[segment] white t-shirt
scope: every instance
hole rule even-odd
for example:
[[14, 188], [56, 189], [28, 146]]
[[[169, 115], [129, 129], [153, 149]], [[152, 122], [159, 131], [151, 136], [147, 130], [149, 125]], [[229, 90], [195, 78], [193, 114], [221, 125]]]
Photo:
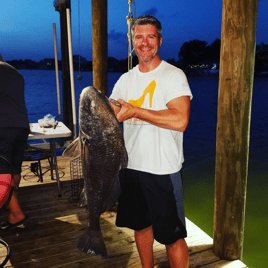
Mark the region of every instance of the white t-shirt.
[[[147, 122], [134, 118], [124, 121], [124, 137], [129, 160], [127, 168], [142, 171], [154, 174], [171, 174], [180, 170], [184, 161], [183, 152], [183, 133], [178, 131], [169, 130], [155, 126]], [[183, 96], [189, 96], [192, 100], [192, 94], [188, 84], [187, 79], [183, 71], [164, 61], [162, 61], [160, 65], [152, 71], [145, 73], [140, 72], [138, 66], [121, 76], [115, 85], [110, 98], [117, 100], [120, 98], [127, 102], [146, 109], [157, 110], [162, 110], [167, 109], [167, 103], [175, 98]]]

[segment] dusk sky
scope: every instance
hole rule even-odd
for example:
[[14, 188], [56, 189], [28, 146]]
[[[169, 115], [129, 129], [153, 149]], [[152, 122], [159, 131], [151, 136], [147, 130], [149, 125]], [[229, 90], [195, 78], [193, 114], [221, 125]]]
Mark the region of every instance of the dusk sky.
[[[56, 12], [53, 4], [53, 0], [10, 0], [8, 1], [1, 1], [0, 8], [0, 53], [5, 61], [16, 59], [30, 59], [35, 61], [39, 61], [45, 58], [54, 58], [53, 31], [53, 23], [56, 23], [57, 37], [58, 58], [61, 59], [60, 42], [60, 19], [59, 12]], [[163, 44], [160, 50], [161, 57], [165, 60], [173, 58], [178, 61], [178, 53], [184, 42], [196, 39], [207, 41], [209, 45], [217, 38], [221, 39], [222, 0], [165, 0], [135, 0], [137, 17], [144, 14], [149, 14], [155, 16], [161, 21], [163, 29]], [[127, 58], [128, 49], [127, 30], [128, 32], [126, 17], [128, 14], [128, 0], [108, 0], [108, 56], [123, 59]], [[79, 52], [79, 31], [78, 8], [80, 5], [80, 50], [81, 56], [86, 57], [87, 60], [92, 60], [91, 10], [91, 0], [71, 0], [72, 31], [73, 53], [76, 56]], [[259, 6], [256, 43], [259, 44], [263, 42], [268, 45], [268, 0], [259, 0]], [[132, 5], [132, 10], [134, 14], [134, 5]]]

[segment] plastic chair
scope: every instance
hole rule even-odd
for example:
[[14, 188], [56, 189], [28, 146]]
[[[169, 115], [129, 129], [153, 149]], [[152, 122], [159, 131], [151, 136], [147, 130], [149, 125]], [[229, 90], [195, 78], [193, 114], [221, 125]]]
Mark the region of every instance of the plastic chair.
[[[0, 174], [0, 213], [5, 210], [9, 203], [13, 192], [13, 187], [11, 186], [11, 182], [13, 178], [13, 170], [11, 165], [9, 161], [2, 155], [0, 155], [0, 161], [3, 161], [3, 159], [10, 168], [10, 174]], [[4, 267], [10, 258], [10, 248], [9, 246], [4, 240], [0, 239], [0, 244], [4, 245], [6, 247], [7, 253], [6, 257], [5, 258], [0, 265], [0, 267]]]

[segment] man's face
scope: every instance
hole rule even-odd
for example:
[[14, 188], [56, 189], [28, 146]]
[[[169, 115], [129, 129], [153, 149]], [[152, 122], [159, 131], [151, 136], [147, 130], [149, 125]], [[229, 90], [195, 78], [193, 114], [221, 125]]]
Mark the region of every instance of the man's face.
[[134, 49], [140, 61], [148, 62], [155, 58], [158, 54], [159, 48], [162, 42], [162, 38], [163, 37], [159, 38], [156, 27], [155, 26], [150, 24], [145, 24], [147, 25], [137, 25], [133, 34], [133, 43]]

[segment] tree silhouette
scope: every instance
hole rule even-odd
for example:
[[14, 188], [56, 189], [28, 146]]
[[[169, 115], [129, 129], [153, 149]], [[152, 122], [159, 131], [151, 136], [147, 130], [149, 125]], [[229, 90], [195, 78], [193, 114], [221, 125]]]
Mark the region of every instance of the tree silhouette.
[[208, 58], [211, 59], [215, 59], [219, 60], [220, 59], [220, 55], [221, 41], [220, 39], [215, 39], [215, 40], [208, 48]]
[[191, 65], [192, 64], [196, 64], [206, 59], [206, 55], [208, 52], [208, 48], [207, 43], [208, 42], [195, 39], [188, 42], [185, 42], [180, 49], [179, 54], [179, 59]]

